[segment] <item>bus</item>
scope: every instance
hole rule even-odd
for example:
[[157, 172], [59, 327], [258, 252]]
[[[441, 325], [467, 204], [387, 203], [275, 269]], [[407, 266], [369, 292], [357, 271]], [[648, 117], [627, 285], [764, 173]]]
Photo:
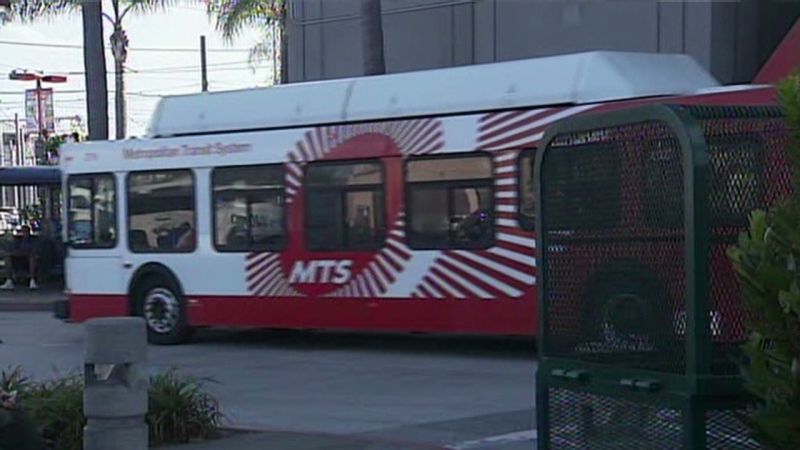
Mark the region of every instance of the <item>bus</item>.
[[774, 88], [764, 85], [723, 87], [689, 56], [599, 51], [525, 60], [370, 77], [295, 84], [258, 89], [166, 97], [158, 104], [145, 139], [65, 145], [61, 162], [66, 196], [67, 290], [70, 320], [78, 322], [97, 316], [138, 315], [145, 319], [151, 343], [170, 344], [185, 341], [195, 327], [215, 326], [514, 335], [537, 334], [533, 169], [536, 150], [546, 128], [562, 118], [653, 102], [708, 104], [774, 104]]

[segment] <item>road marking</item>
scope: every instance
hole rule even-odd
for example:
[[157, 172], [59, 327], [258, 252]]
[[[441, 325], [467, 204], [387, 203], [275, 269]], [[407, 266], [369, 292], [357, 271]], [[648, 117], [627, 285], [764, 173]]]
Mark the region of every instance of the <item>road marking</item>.
[[537, 438], [537, 429], [530, 429], [532, 430], [527, 430], [492, 436], [480, 439], [461, 442], [459, 443], [446, 445], [448, 449], [455, 450], [465, 450], [482, 447], [491, 444], [496, 445], [524, 441], [535, 441]]

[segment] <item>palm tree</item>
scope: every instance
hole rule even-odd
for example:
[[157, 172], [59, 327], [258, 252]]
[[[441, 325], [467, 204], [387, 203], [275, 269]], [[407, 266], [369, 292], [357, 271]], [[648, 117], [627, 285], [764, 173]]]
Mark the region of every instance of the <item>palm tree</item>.
[[[128, 39], [123, 26], [124, 19], [131, 13], [145, 13], [160, 10], [176, 2], [176, 0], [111, 0], [112, 14], [103, 13], [103, 17], [109, 21], [113, 28], [113, 32], [110, 37], [110, 42], [115, 65], [115, 81], [116, 139], [124, 139], [126, 135], [126, 112], [124, 76], [128, 45]], [[78, 11], [83, 3], [90, 0], [17, 0], [11, 2], [11, 16], [24, 20], [32, 20], [47, 15]]]
[[224, 38], [231, 41], [242, 32], [245, 27], [250, 26], [262, 27], [263, 33], [261, 41], [251, 49], [250, 56], [251, 65], [265, 59], [272, 59], [274, 68], [279, 67], [279, 74], [273, 74], [273, 80], [282, 83], [288, 83], [288, 71], [287, 56], [288, 42], [286, 36], [287, 0], [205, 0], [208, 13], [215, 18], [217, 29], [221, 31]]

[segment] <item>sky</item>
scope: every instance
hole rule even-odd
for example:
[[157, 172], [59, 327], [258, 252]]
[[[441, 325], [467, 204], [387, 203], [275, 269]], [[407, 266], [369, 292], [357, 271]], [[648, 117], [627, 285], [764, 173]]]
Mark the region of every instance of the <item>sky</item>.
[[[143, 136], [160, 95], [170, 95], [197, 92], [201, 90], [199, 43], [201, 35], [207, 35], [209, 90], [215, 91], [267, 86], [272, 74], [271, 64], [265, 62], [254, 68], [248, 62], [248, 50], [260, 39], [261, 31], [253, 28], [245, 30], [234, 42], [226, 42], [215, 29], [202, 4], [186, 2], [173, 6], [168, 10], [144, 15], [130, 15], [125, 18], [125, 26], [129, 40], [126, 80], [128, 111], [128, 136]], [[68, 74], [68, 83], [50, 85], [55, 90], [54, 115], [63, 118], [81, 116], [84, 124], [86, 118], [83, 56], [81, 48], [36, 47], [11, 44], [7, 42], [82, 46], [82, 21], [80, 12], [48, 18], [34, 24], [10, 23], [0, 27], [0, 122], [7, 130], [16, 112], [24, 119], [24, 91], [34, 87], [34, 83], [8, 80], [7, 74], [14, 69], [40, 70], [50, 74]], [[111, 54], [107, 50], [108, 89], [114, 90], [114, 63]], [[114, 137], [114, 94], [109, 93], [109, 136]], [[197, 51], [178, 51], [158, 52], [145, 49], [197, 49]], [[111, 28], [105, 21], [104, 28], [107, 43]], [[69, 127], [70, 122], [66, 119], [60, 123], [62, 127]], [[104, 11], [111, 11], [110, 7], [104, 6]]]

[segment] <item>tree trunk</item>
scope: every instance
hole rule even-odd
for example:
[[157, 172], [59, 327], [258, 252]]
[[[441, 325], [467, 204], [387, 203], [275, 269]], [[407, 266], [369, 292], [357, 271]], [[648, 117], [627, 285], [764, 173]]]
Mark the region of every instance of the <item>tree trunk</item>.
[[126, 135], [126, 115], [124, 77], [124, 66], [121, 61], [115, 60], [115, 73], [116, 89], [115, 96], [116, 126], [116, 139], [125, 139]]
[[103, 28], [101, 2], [85, 2], [82, 6], [84, 42], [84, 66], [86, 74], [85, 83], [87, 94], [88, 131], [90, 140], [108, 140], [108, 95], [106, 72], [106, 61], [104, 47]]
[[286, 84], [289, 82], [288, 71], [288, 50], [287, 27], [286, 9], [284, 7], [283, 14], [279, 27], [280, 38], [280, 84]]
[[384, 51], [384, 42], [382, 20], [382, 9], [381, 0], [361, 0], [362, 42], [364, 62], [364, 75], [377, 75], [386, 73]]

